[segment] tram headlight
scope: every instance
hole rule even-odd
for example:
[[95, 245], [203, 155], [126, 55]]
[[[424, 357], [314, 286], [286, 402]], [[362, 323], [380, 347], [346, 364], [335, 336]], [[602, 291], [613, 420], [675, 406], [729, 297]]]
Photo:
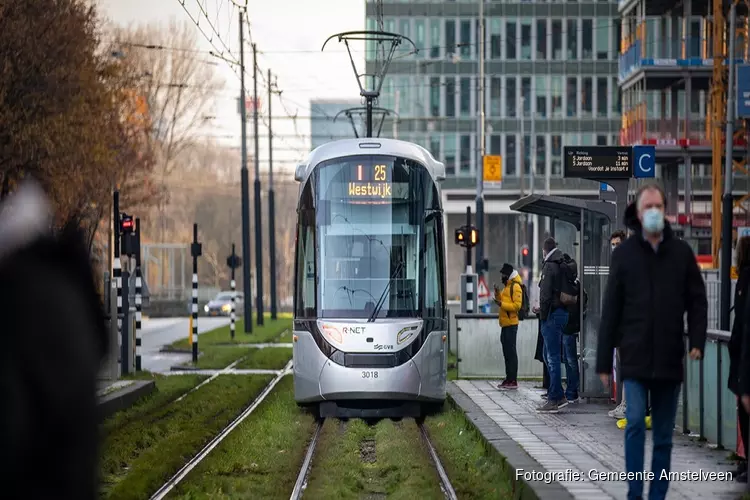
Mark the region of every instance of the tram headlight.
[[411, 327], [407, 327], [400, 330], [397, 335], [397, 344], [401, 344], [407, 340], [413, 335], [417, 328], [415, 325]]

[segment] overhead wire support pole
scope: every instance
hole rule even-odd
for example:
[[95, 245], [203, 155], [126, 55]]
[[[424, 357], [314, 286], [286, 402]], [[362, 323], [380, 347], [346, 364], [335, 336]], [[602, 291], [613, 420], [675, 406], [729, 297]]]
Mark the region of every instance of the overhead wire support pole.
[[255, 154], [254, 209], [255, 216], [254, 220], [255, 232], [255, 247], [256, 269], [255, 277], [256, 283], [256, 324], [261, 327], [264, 323], [263, 310], [263, 279], [262, 238], [261, 205], [260, 165], [259, 142], [259, 126], [258, 93], [257, 82], [258, 78], [257, 51], [257, 47], [254, 42], [252, 45], [253, 55], [253, 76], [254, 96], [253, 107]]
[[245, 84], [243, 14], [241, 10], [239, 14], [240, 42], [240, 78], [241, 82], [240, 97], [241, 131], [241, 178], [242, 242], [243, 276], [243, 321], [245, 333], [252, 333], [252, 290], [250, 257], [249, 212], [249, 177], [247, 165], [247, 133], [246, 129], [247, 123]]
[[275, 207], [273, 181], [273, 144], [272, 121], [271, 105], [272, 97], [271, 70], [268, 68], [268, 115], [269, 119], [268, 123], [269, 157], [269, 189], [268, 193], [269, 227], [269, 240], [270, 274], [269, 272], [271, 302], [270, 307], [271, 317], [272, 321], [277, 319], [276, 261], [275, 222]]
[[477, 35], [479, 40], [478, 46], [479, 50], [478, 59], [479, 59], [478, 92], [478, 125], [477, 136], [479, 157], [476, 164], [476, 186], [477, 190], [476, 201], [476, 226], [481, 239], [476, 246], [476, 263], [477, 273], [481, 275], [485, 272], [483, 268], [484, 250], [484, 230], [484, 184], [483, 180], [484, 166], [484, 158], [486, 153], [485, 134], [485, 70], [484, 66], [485, 62], [485, 33], [484, 0], [479, 0], [479, 31]]
[[728, 53], [729, 65], [728, 78], [727, 82], [725, 152], [724, 190], [722, 201], [720, 280], [720, 330], [730, 331], [731, 273], [733, 201], [732, 184], [734, 136], [734, 113], [736, 85], [735, 79], [736, 21], [736, 2], [732, 1], [730, 8], [729, 55]]

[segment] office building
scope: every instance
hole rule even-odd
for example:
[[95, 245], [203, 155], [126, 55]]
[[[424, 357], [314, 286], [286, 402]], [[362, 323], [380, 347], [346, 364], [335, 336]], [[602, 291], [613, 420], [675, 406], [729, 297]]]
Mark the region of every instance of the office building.
[[319, 146], [333, 140], [348, 138], [353, 138], [355, 135], [350, 120], [341, 112], [347, 109], [361, 107], [359, 99], [310, 99], [311, 115], [310, 124], [311, 150]]
[[[561, 178], [563, 145], [611, 145], [619, 143], [620, 107], [617, 76], [620, 35], [617, 1], [543, 2], [485, 2], [485, 83], [486, 154], [502, 155], [503, 186], [485, 191], [485, 253], [494, 269], [506, 262], [516, 263], [521, 244], [543, 241], [546, 221], [539, 220], [537, 239], [519, 232], [518, 215], [508, 207], [520, 197], [522, 176], [526, 195], [533, 177], [533, 191], [595, 199], [599, 185], [587, 180]], [[421, 144], [446, 164], [448, 178], [444, 183], [444, 207], [448, 217], [448, 295], [458, 294], [458, 276], [463, 264], [463, 250], [452, 244], [453, 230], [465, 220], [466, 206], [474, 206], [477, 167], [480, 161], [478, 134], [478, 1], [388, 2], [382, 1], [383, 30], [408, 36], [420, 50], [414, 55], [407, 43], [398, 48], [385, 80], [379, 105], [396, 111], [400, 116], [396, 130], [398, 138]], [[366, 3], [366, 29], [378, 30], [377, 2]], [[371, 43], [366, 52], [368, 74], [376, 71], [375, 51]], [[386, 124], [383, 136], [391, 136], [394, 128]], [[534, 252], [535, 263], [540, 261], [538, 245]]]

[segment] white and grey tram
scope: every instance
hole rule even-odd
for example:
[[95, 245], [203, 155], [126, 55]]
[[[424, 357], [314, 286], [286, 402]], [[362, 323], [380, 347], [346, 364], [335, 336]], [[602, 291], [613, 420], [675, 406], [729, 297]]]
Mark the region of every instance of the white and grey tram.
[[312, 407], [322, 417], [380, 418], [417, 417], [441, 407], [445, 399], [448, 355], [444, 224], [439, 183], [445, 179], [445, 167], [419, 145], [393, 139], [365, 138], [335, 141], [316, 148], [296, 170], [295, 179], [300, 182], [296, 244], [293, 352], [295, 399], [299, 405]]

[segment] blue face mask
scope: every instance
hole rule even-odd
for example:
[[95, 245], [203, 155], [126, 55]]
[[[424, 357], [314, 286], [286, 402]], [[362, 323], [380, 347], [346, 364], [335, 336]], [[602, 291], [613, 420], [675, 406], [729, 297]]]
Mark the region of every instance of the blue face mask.
[[664, 216], [662, 211], [657, 208], [650, 208], [645, 211], [643, 215], [643, 222], [642, 220], [643, 229], [647, 232], [653, 234], [661, 233], [664, 227]]

